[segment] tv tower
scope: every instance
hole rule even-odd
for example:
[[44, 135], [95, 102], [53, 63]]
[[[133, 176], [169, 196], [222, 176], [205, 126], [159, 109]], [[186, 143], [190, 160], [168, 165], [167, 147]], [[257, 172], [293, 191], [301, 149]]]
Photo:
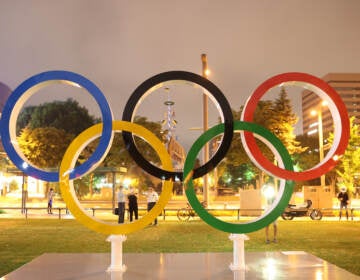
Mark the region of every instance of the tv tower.
[[167, 93], [167, 101], [163, 102], [165, 103], [163, 104], [167, 106], [167, 110], [164, 114], [164, 120], [161, 122], [163, 129], [166, 133], [165, 139], [167, 147], [171, 139], [172, 138], [176, 139], [175, 133], [175, 129], [177, 124], [177, 122], [175, 119], [175, 115], [174, 106], [175, 102], [171, 100], [170, 91], [171, 90], [167, 87], [163, 88]]
[[178, 171], [182, 170], [186, 156], [186, 153], [184, 149], [181, 145], [176, 139], [175, 130], [177, 123], [175, 119], [175, 115], [174, 106], [175, 102], [171, 100], [170, 89], [167, 87], [164, 88], [167, 93], [167, 100], [163, 104], [167, 106], [167, 110], [164, 114], [164, 119], [161, 123], [163, 132], [165, 133], [164, 140], [165, 138], [165, 144], [173, 163], [174, 170]]

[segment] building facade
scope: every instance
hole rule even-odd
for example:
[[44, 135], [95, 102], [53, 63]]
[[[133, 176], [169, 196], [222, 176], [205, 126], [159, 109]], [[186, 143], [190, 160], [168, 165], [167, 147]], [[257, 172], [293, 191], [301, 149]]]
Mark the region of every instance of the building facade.
[[[318, 128], [319, 112], [322, 123], [322, 128], [325, 140], [329, 133], [333, 131], [333, 120], [330, 112], [326, 105], [321, 103], [324, 101], [316, 94], [306, 89], [302, 94], [302, 109], [303, 129], [303, 133], [310, 135], [314, 133], [318, 133]], [[360, 124], [360, 73], [330, 73], [325, 76], [322, 79], [335, 89], [342, 99], [346, 106], [349, 117], [355, 116], [355, 123]]]

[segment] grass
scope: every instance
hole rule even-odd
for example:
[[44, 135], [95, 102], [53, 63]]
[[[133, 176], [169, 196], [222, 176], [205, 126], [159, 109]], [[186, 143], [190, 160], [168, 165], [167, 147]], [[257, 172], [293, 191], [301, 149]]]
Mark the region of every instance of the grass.
[[[93, 253], [110, 252], [110, 243], [105, 241], [107, 236], [93, 232], [80, 224], [75, 220], [35, 219], [28, 220], [2, 218], [0, 222], [0, 277], [12, 271], [43, 253], [83, 253], [88, 252]], [[314, 221], [278, 221], [279, 232], [278, 236], [279, 244], [265, 244], [264, 229], [247, 235], [251, 238], [245, 242], [245, 248], [247, 252], [254, 251], [268, 251], [299, 250], [308, 252], [360, 276], [360, 222]], [[216, 230], [199, 220], [193, 220], [186, 223], [160, 221], [159, 227], [148, 227], [140, 231], [130, 234], [124, 244], [124, 252], [133, 252], [137, 253], [146, 252], [232, 252], [232, 243], [229, 239], [229, 234]]]

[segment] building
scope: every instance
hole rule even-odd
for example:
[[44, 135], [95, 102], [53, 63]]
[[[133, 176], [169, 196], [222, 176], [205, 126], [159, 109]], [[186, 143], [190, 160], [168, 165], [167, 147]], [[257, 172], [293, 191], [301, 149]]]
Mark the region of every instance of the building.
[[[356, 116], [355, 123], [360, 124], [360, 73], [330, 73], [322, 78], [325, 81], [336, 90], [344, 102], [348, 112], [349, 116]], [[314, 110], [321, 111], [322, 124], [324, 137], [325, 140], [329, 133], [333, 131], [333, 120], [330, 112], [326, 106], [322, 106], [320, 97], [314, 93], [308, 90], [307, 90], [302, 93], [302, 109], [303, 129], [303, 133], [310, 135], [318, 132], [317, 127], [317, 123], [318, 115], [310, 113]]]
[[12, 91], [6, 84], [0, 82], [0, 113], [1, 113], [4, 106], [6, 102]]
[[186, 153], [185, 150], [177, 140], [173, 137], [171, 137], [169, 142], [168, 143], [168, 147], [167, 147], [170, 157], [171, 157], [175, 172], [176, 171], [182, 171], [185, 161], [186, 157]]

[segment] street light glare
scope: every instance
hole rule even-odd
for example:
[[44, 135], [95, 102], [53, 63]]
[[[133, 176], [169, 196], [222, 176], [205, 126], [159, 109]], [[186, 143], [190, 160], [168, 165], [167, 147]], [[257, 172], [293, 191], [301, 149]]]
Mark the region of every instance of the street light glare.
[[275, 196], [275, 190], [273, 186], [271, 185], [267, 185], [267, 184], [263, 186], [262, 191], [264, 195], [267, 199], [271, 199], [272, 198]]
[[340, 158], [338, 155], [334, 155], [333, 158], [334, 161], [338, 161]]

